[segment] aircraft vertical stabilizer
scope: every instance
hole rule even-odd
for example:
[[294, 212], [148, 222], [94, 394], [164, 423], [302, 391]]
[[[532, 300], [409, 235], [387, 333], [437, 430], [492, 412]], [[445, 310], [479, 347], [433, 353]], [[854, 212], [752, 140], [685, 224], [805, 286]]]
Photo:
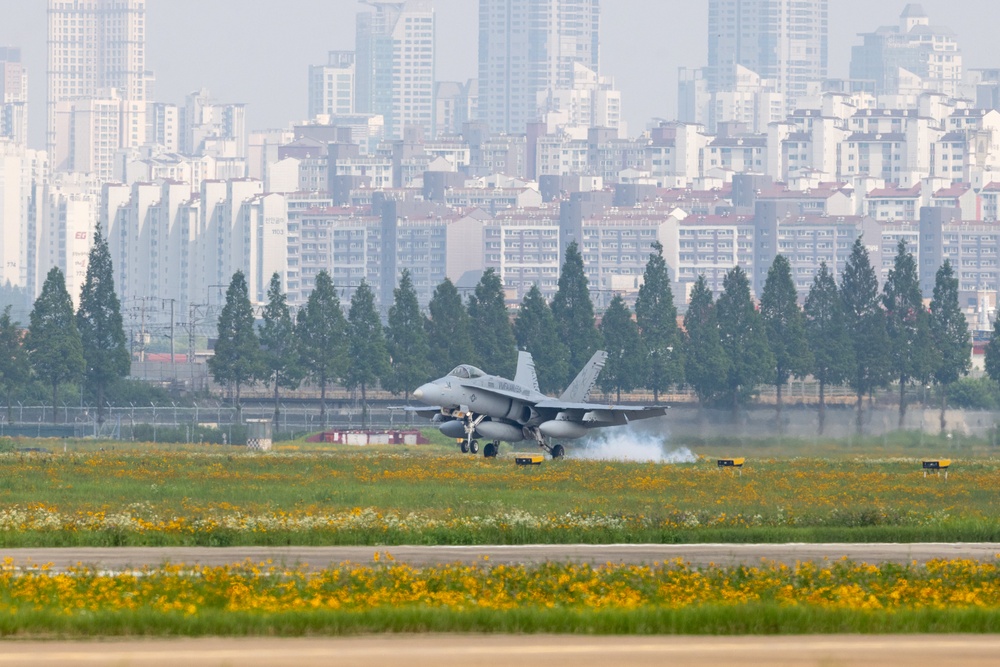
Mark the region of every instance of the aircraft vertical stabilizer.
[[596, 381], [606, 362], [608, 355], [606, 351], [598, 351], [579, 373], [570, 385], [563, 393], [559, 400], [571, 403], [585, 403]]
[[528, 387], [532, 389], [536, 392], [540, 393], [534, 362], [531, 354], [521, 350], [518, 354], [518, 363], [514, 382], [524, 387]]

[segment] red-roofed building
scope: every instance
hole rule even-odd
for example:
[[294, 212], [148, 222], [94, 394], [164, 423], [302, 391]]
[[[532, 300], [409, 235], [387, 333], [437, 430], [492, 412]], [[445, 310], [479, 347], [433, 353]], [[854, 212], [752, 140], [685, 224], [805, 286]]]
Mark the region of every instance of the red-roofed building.
[[866, 211], [868, 216], [879, 222], [908, 221], [916, 221], [919, 217], [919, 211], [922, 200], [922, 186], [918, 184], [910, 188], [904, 188], [892, 186], [873, 190], [866, 195]]

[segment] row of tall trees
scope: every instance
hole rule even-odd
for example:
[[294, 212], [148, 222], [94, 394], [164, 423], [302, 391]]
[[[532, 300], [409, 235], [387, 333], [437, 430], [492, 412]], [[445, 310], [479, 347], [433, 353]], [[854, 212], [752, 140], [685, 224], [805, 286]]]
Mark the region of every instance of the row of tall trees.
[[60, 385], [81, 382], [96, 402], [98, 422], [103, 422], [108, 387], [130, 373], [130, 358], [123, 326], [120, 303], [114, 288], [112, 262], [106, 239], [98, 226], [89, 255], [89, 262], [78, 308], [75, 312], [63, 273], [56, 266], [49, 271], [38, 299], [34, 302], [26, 335], [22, 332], [21, 324], [13, 320], [9, 305], [0, 318], [0, 385], [5, 393], [9, 411], [13, 392], [34, 379], [50, 387], [54, 416]]
[[686, 319], [686, 379], [702, 400], [726, 403], [734, 409], [757, 385], [774, 384], [780, 425], [783, 387], [791, 377], [813, 377], [819, 382], [819, 420], [821, 433], [825, 423], [826, 391], [831, 385], [849, 384], [856, 394], [857, 430], [862, 428], [864, 398], [895, 381], [899, 387], [899, 425], [905, 424], [907, 386], [936, 384], [941, 387], [941, 429], [946, 428], [947, 388], [968, 372], [971, 362], [971, 342], [968, 327], [958, 301], [958, 281], [948, 260], [938, 269], [930, 308], [924, 306], [916, 264], [904, 242], [899, 243], [894, 265], [880, 294], [877, 277], [864, 244], [859, 239], [854, 245], [838, 287], [827, 265], [823, 263], [800, 310], [788, 260], [779, 255], [770, 268], [757, 311], [752, 304], [748, 282], [742, 270], [736, 267], [725, 277], [723, 294], [714, 302], [703, 278], [695, 285]]
[[[528, 292], [512, 320], [506, 306], [502, 282], [496, 272], [488, 269], [466, 301], [448, 279], [436, 287], [426, 317], [420, 310], [411, 277], [404, 270], [385, 327], [379, 319], [371, 288], [363, 282], [352, 298], [346, 317], [328, 274], [321, 273], [305, 307], [293, 318], [275, 274], [258, 331], [242, 274], [235, 274], [219, 324], [219, 339], [210, 366], [216, 381], [233, 385], [238, 404], [241, 385], [259, 380], [274, 388], [276, 418], [281, 388], [295, 388], [307, 377], [320, 386], [324, 419], [327, 387], [333, 382], [360, 391], [363, 402], [375, 384], [401, 396], [431, 377], [443, 375], [461, 363], [480, 365], [489, 373], [512, 377], [518, 348], [529, 351], [535, 358], [541, 389], [548, 394], [563, 389], [599, 347], [610, 353], [599, 383], [603, 391], [617, 395], [642, 387], [652, 391], [656, 400], [671, 387], [685, 384], [693, 388], [702, 403], [727, 406], [735, 415], [760, 385], [775, 385], [779, 425], [784, 398], [781, 391], [792, 377], [815, 377], [820, 389], [820, 431], [824, 428], [828, 387], [847, 384], [854, 389], [860, 430], [865, 397], [894, 381], [900, 383], [900, 425], [906, 414], [906, 387], [915, 383], [948, 386], [969, 371], [970, 345], [968, 327], [958, 305], [958, 282], [948, 261], [938, 270], [931, 307], [924, 307], [915, 260], [902, 242], [883, 290], [861, 240], [853, 248], [839, 286], [825, 263], [815, 277], [804, 306], [800, 307], [788, 260], [779, 255], [770, 268], [759, 303], [754, 302], [747, 274], [737, 266], [725, 276], [722, 292], [716, 300], [703, 276], [694, 284], [681, 330], [662, 246], [654, 243], [633, 313], [621, 296], [614, 297], [597, 327], [583, 260], [576, 243], [569, 246], [555, 296], [550, 305], [536, 285]], [[942, 390], [942, 429], [947, 394]]]

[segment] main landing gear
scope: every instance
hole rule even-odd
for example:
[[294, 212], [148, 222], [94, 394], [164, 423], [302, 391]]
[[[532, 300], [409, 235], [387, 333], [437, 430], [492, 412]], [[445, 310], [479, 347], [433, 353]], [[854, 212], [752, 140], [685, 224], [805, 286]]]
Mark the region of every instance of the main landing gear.
[[[480, 450], [480, 442], [474, 439], [470, 441], [464, 440], [460, 441], [460, 448], [463, 453], [476, 455]], [[499, 441], [495, 441], [486, 444], [483, 448], [483, 454], [485, 458], [496, 458], [499, 452], [500, 445]]]
[[528, 433], [535, 439], [539, 446], [541, 448], [550, 454], [553, 459], [556, 460], [564, 458], [565, 454], [565, 449], [561, 444], [550, 445], [546, 439], [537, 428], [533, 428], [525, 431]]

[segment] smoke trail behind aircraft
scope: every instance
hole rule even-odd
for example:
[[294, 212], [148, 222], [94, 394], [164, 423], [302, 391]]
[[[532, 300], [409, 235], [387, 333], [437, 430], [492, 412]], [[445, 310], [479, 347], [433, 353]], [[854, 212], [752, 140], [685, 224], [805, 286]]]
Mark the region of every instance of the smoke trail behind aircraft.
[[628, 428], [609, 431], [575, 444], [569, 448], [568, 456], [574, 459], [662, 463], [667, 464], [692, 463], [697, 461], [696, 455], [686, 447], [668, 449], [666, 440], [662, 434], [644, 433]]

